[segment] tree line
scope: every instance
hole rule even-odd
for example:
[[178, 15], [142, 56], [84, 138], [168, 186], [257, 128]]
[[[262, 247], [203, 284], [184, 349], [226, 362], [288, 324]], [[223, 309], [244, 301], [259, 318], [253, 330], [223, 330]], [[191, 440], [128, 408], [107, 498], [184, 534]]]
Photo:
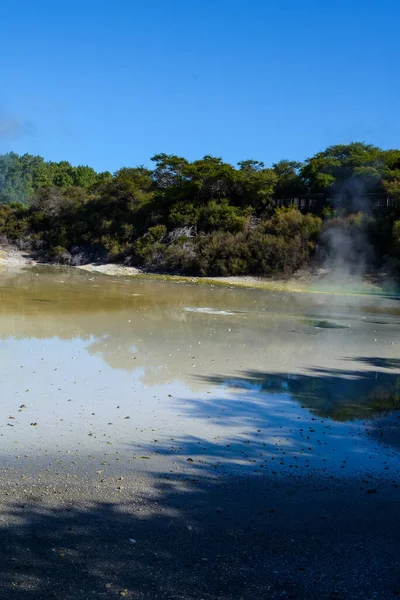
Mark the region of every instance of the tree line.
[[[152, 157], [153, 169], [142, 166], [121, 168], [113, 174], [106, 172], [99, 173], [87, 166], [73, 166], [67, 162], [48, 162], [37, 156], [10, 154], [0, 156], [0, 234], [3, 240], [18, 244], [49, 260], [70, 264], [98, 259], [121, 262], [157, 271], [207, 275], [291, 273], [304, 264], [324, 237], [322, 233], [328, 228], [339, 227], [362, 234], [374, 248], [375, 261], [400, 258], [400, 150], [383, 150], [375, 146], [358, 143], [332, 146], [301, 163], [285, 159], [268, 167], [256, 160], [244, 160], [234, 166], [210, 155], [193, 161], [175, 155], [159, 154]], [[323, 198], [316, 214], [303, 214], [292, 208], [278, 208], [277, 199], [298, 197], [307, 194], [321, 194]], [[373, 216], [370, 204], [371, 194], [386, 194], [395, 200], [386, 215]]]

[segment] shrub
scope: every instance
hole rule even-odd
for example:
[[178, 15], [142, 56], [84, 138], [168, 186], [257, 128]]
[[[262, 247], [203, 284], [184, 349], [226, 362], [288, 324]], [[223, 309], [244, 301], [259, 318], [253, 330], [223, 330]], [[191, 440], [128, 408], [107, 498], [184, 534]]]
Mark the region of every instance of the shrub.
[[398, 220], [394, 222], [392, 230], [392, 238], [393, 252], [396, 257], [396, 258], [400, 258], [400, 220]]
[[64, 247], [60, 246], [56, 246], [50, 249], [50, 259], [59, 264], [67, 265], [70, 264], [71, 256], [69, 252]]
[[248, 265], [249, 253], [244, 233], [235, 234], [224, 232], [214, 232], [198, 238], [197, 247], [197, 256], [199, 272], [200, 275], [220, 276], [235, 275], [240, 275], [246, 272]]
[[320, 226], [320, 219], [310, 216], [305, 216], [297, 211], [291, 210], [281, 212], [267, 222], [256, 222], [245, 231], [234, 232], [219, 230], [193, 237], [194, 231], [191, 227], [175, 230], [165, 237], [165, 229], [160, 226], [150, 228], [147, 234], [135, 242], [133, 249], [133, 262], [149, 270], [210, 276], [240, 275], [250, 273], [269, 275], [279, 273], [290, 274], [303, 265], [314, 248], [313, 238]]
[[305, 240], [315, 240], [320, 232], [322, 222], [320, 218], [310, 214], [303, 215], [298, 209], [289, 208], [278, 208], [274, 216], [266, 222], [264, 228], [266, 232], [277, 236], [281, 236], [288, 238], [298, 235]]
[[168, 224], [173, 228], [183, 227], [188, 226], [195, 226], [198, 224], [200, 212], [200, 207], [193, 205], [195, 204], [181, 201], [176, 203], [171, 208], [168, 217]]
[[197, 257], [194, 244], [191, 240], [185, 239], [176, 242], [168, 246], [159, 246], [157, 250], [154, 264], [154, 268], [162, 272], [170, 272], [178, 274], [185, 274], [190, 275], [198, 273]]
[[268, 275], [281, 273], [285, 275], [289, 275], [305, 264], [314, 246], [307, 240], [303, 240], [299, 233], [290, 238], [263, 233], [259, 231], [254, 231], [249, 238], [248, 242], [251, 253], [250, 272]]
[[199, 217], [199, 226], [203, 231], [210, 232], [216, 230], [221, 230], [234, 233], [244, 231], [250, 215], [250, 209], [246, 210], [242, 210], [229, 204], [227, 199], [223, 199], [222, 201], [210, 200], [201, 210]]
[[132, 259], [133, 264], [145, 266], [147, 268], [151, 268], [151, 267], [155, 261], [156, 254], [159, 249], [161, 240], [166, 236], [167, 230], [166, 225], [157, 225], [149, 228], [146, 234], [145, 234], [133, 244], [133, 248], [131, 249]]
[[33, 197], [31, 201], [31, 205], [34, 209], [42, 211], [49, 217], [56, 217], [61, 215], [70, 210], [73, 204], [73, 200], [64, 194], [60, 188], [54, 187], [44, 187], [37, 191], [37, 192]]

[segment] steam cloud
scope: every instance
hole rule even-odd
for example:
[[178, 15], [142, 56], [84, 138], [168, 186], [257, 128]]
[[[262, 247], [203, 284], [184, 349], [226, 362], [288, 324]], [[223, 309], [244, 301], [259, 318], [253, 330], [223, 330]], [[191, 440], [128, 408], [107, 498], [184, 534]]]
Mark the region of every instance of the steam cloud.
[[11, 140], [16, 140], [20, 138], [25, 136], [34, 134], [34, 128], [32, 124], [16, 117], [6, 116], [0, 116], [0, 140], [8, 141]]
[[363, 278], [375, 263], [374, 249], [368, 239], [368, 216], [372, 214], [371, 202], [367, 194], [368, 190], [366, 184], [357, 179], [350, 178], [345, 180], [331, 200], [333, 207], [339, 214], [345, 209], [345, 213], [363, 213], [365, 217], [360, 217], [357, 226], [351, 226], [345, 218], [329, 225], [322, 234], [321, 239], [323, 258], [323, 269], [328, 272], [327, 277], [335, 286], [350, 280], [354, 283], [361, 283]]

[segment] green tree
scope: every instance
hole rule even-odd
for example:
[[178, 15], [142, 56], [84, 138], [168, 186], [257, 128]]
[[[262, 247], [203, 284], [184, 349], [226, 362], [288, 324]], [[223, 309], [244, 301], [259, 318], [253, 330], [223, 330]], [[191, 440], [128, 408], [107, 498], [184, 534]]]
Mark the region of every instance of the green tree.
[[263, 212], [272, 208], [272, 201], [275, 194], [275, 190], [277, 182], [277, 176], [273, 169], [265, 168], [262, 162], [247, 160], [239, 163], [239, 169], [236, 173], [236, 184], [234, 198], [234, 203], [244, 206], [251, 207], [258, 213]]
[[16, 203], [28, 204], [30, 198], [33, 192], [31, 173], [24, 167], [23, 161], [15, 152], [0, 156], [0, 204], [7, 204]]
[[95, 185], [97, 181], [97, 175], [95, 171], [91, 168], [87, 166], [81, 166], [83, 165], [77, 167], [72, 170], [73, 184], [75, 186], [88, 189]]
[[277, 180], [275, 188], [275, 196], [278, 198], [293, 198], [301, 195], [307, 193], [307, 186], [303, 179], [300, 175], [301, 163], [294, 161], [282, 160], [279, 162], [273, 164], [273, 169], [277, 177]]
[[137, 209], [142, 205], [152, 199], [153, 195], [152, 189], [153, 185], [152, 176], [152, 172], [144, 166], [133, 168], [122, 168], [116, 172], [108, 188], [108, 193], [114, 197], [122, 205], [131, 210]]
[[365, 190], [372, 191], [379, 190], [381, 177], [384, 169], [384, 161], [381, 150], [375, 146], [357, 142], [351, 144], [331, 146], [306, 161], [300, 170], [300, 175], [307, 186], [308, 190], [314, 193], [338, 193], [349, 185], [349, 182], [356, 182], [364, 186]]
[[53, 185], [57, 187], [68, 187], [74, 185], [74, 169], [68, 161], [62, 161], [58, 163], [50, 163], [49, 168], [51, 168]]

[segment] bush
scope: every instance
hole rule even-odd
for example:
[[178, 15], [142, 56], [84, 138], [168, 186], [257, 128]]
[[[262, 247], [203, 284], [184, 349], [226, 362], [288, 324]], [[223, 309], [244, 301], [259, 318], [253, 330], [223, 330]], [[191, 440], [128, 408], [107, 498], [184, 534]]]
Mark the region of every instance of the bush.
[[42, 211], [46, 216], [53, 217], [59, 216], [69, 211], [73, 204], [73, 200], [64, 194], [60, 188], [54, 187], [43, 187], [34, 196], [31, 201], [31, 206], [36, 210]]
[[224, 232], [214, 232], [199, 238], [196, 249], [199, 273], [201, 275], [217, 276], [240, 275], [246, 273], [248, 269], [250, 255], [248, 246], [246, 242], [246, 237], [243, 233], [235, 234]]
[[276, 210], [274, 217], [265, 222], [264, 231], [277, 236], [282, 236], [288, 238], [298, 235], [304, 240], [314, 240], [318, 237], [322, 224], [322, 222], [320, 218], [310, 214], [305, 215], [296, 209], [290, 208], [280, 208]]
[[128, 252], [132, 257], [131, 262], [148, 270], [208, 276], [242, 275], [248, 273], [269, 275], [279, 273], [290, 274], [303, 265], [315, 247], [313, 242], [321, 223], [320, 219], [310, 215], [304, 216], [296, 210], [280, 211], [272, 220], [255, 222], [244, 231], [233, 232], [220, 230], [199, 234], [193, 238], [195, 232], [193, 228], [183, 228], [175, 230], [166, 236], [166, 229], [162, 226], [150, 228], [147, 234], [135, 242], [132, 252]]
[[69, 265], [71, 260], [71, 256], [69, 252], [64, 247], [60, 246], [57, 246], [50, 249], [50, 258], [55, 262], [59, 264], [68, 265]]
[[392, 230], [392, 236], [393, 254], [394, 254], [396, 258], [400, 258], [400, 220], [398, 220], [394, 222]]
[[147, 268], [151, 268], [151, 267], [155, 261], [155, 257], [161, 245], [161, 240], [167, 235], [167, 229], [165, 225], [155, 225], [157, 226], [150, 227], [146, 233], [134, 243], [133, 248], [129, 251], [132, 255], [132, 259], [133, 264], [145, 266]]
[[250, 214], [250, 209], [246, 210], [242, 210], [236, 207], [229, 205], [228, 200], [225, 199], [221, 201], [212, 200], [207, 205], [202, 208], [200, 212], [198, 225], [203, 231], [208, 232], [219, 230], [235, 233], [245, 230]]
[[184, 240], [178, 241], [168, 246], [160, 246], [156, 253], [154, 264], [155, 270], [159, 270], [161, 272], [169, 272], [177, 274], [183, 274], [192, 275], [198, 273], [198, 262], [194, 244], [191, 240], [186, 239]]
[[279, 274], [290, 275], [305, 264], [314, 246], [307, 240], [303, 240], [301, 235], [297, 234], [290, 238], [263, 233], [259, 231], [254, 231], [249, 238], [248, 242], [251, 253], [251, 258], [249, 266], [249, 271], [255, 273], [267, 275]]
[[197, 256], [200, 274], [217, 276], [238, 275], [249, 273], [264, 275], [270, 275], [280, 273], [288, 275], [292, 273], [303, 265], [314, 248], [313, 242], [303, 234], [297, 233], [291, 236], [275, 235], [264, 232], [264, 225], [249, 231], [236, 234], [219, 232], [215, 232], [198, 239]]
[[172, 228], [176, 228], [188, 226], [195, 226], [198, 224], [200, 212], [200, 208], [192, 203], [182, 202], [178, 202], [173, 206], [171, 208], [168, 217], [168, 223]]

